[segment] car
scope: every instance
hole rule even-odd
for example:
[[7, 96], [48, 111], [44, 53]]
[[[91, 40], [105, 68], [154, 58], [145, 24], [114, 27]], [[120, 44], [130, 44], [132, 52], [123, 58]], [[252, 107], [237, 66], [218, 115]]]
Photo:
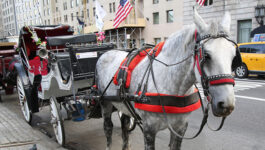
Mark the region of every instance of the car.
[[238, 48], [239, 48], [242, 59], [242, 64], [241, 66], [236, 68], [235, 73], [236, 77], [240, 78], [244, 78], [248, 77], [249, 74], [264, 75], [265, 75], [265, 42], [253, 42], [249, 43], [242, 43], [238, 44]]

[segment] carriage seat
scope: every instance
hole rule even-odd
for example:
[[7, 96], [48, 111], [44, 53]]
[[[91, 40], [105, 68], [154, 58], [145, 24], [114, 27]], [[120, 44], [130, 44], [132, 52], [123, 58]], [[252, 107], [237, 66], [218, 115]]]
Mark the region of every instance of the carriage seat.
[[62, 79], [67, 83], [70, 78], [71, 73], [70, 58], [69, 53], [59, 53], [55, 54], [55, 55], [58, 66], [58, 68], [59, 68]]
[[97, 39], [95, 34], [86, 34], [84, 35], [71, 35], [59, 36], [47, 37], [47, 44], [50, 46], [56, 46], [65, 45], [66, 43], [71, 44], [79, 44], [84, 43], [97, 42]]
[[29, 64], [31, 68], [30, 67], [29, 72], [34, 73], [34, 75], [39, 75], [39, 74], [43, 75], [47, 75], [49, 70], [48, 67], [48, 63], [47, 59], [43, 59], [41, 63], [41, 61], [39, 56], [34, 57], [33, 59], [29, 60]]

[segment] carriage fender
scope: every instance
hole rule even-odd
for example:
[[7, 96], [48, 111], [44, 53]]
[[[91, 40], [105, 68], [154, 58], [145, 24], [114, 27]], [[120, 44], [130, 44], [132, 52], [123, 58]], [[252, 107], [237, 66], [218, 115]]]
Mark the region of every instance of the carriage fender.
[[23, 83], [23, 87], [24, 86], [26, 87], [24, 88], [29, 87], [30, 83], [29, 79], [24, 69], [23, 65], [19, 63], [15, 63], [14, 66], [17, 72]]

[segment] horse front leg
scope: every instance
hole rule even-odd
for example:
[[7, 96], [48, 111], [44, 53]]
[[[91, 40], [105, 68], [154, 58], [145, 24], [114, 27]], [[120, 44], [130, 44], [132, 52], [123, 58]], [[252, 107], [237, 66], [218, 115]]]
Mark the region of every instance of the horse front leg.
[[[170, 150], [181, 150], [181, 146], [182, 142], [183, 139], [178, 137], [179, 136], [177, 136], [172, 132], [170, 132], [170, 142], [169, 144]], [[180, 129], [181, 128], [175, 128], [173, 127], [175, 131], [177, 131], [178, 134], [182, 136], [184, 136], [185, 133], [187, 129], [188, 125], [187, 121], [184, 126]]]
[[151, 127], [153, 126], [149, 126], [145, 125], [143, 126], [144, 142], [145, 146], [145, 150], [155, 150], [155, 139], [157, 131], [156, 131]]
[[130, 124], [130, 117], [126, 115], [123, 114], [121, 117], [120, 121], [121, 120], [122, 135], [123, 143], [123, 145], [122, 150], [128, 150], [130, 149], [129, 140], [129, 133], [128, 129]]
[[101, 105], [102, 110], [102, 114], [104, 121], [104, 132], [107, 139], [107, 146], [106, 150], [110, 150], [111, 148], [112, 142], [112, 138], [113, 124], [111, 118], [113, 107], [113, 105], [109, 102], [102, 102]]

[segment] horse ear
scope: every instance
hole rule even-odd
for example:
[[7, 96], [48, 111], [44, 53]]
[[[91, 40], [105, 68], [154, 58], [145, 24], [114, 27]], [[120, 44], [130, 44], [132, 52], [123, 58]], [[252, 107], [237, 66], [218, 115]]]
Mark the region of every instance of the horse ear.
[[222, 20], [221, 24], [224, 30], [229, 33], [230, 31], [231, 20], [231, 16], [229, 12], [227, 11], [224, 16]]
[[195, 7], [194, 9], [193, 7], [194, 11], [194, 21], [196, 25], [196, 27], [197, 27], [199, 32], [203, 32], [207, 31], [208, 26], [204, 21], [200, 15], [198, 13]]

